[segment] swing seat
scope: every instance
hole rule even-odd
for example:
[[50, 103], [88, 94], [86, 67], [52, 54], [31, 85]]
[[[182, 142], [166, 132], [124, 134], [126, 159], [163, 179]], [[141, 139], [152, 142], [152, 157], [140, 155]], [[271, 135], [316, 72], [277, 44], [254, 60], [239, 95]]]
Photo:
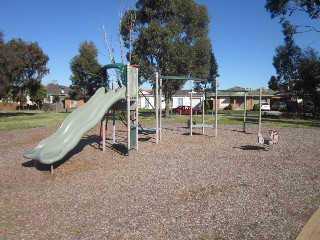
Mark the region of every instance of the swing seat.
[[152, 134], [156, 133], [156, 129], [154, 128], [139, 128], [139, 134], [142, 134], [140, 133], [145, 134]]
[[263, 144], [261, 145], [266, 145], [264, 144], [268, 145], [271, 143], [269, 142], [272, 142], [270, 137], [268, 136], [264, 136], [260, 133], [259, 132], [257, 137], [258, 139], [258, 143]]
[[260, 133], [259, 132], [257, 136], [258, 140], [258, 143], [262, 145], [267, 147], [267, 149], [268, 149], [270, 145], [277, 144], [278, 144], [278, 142], [279, 136], [277, 131], [275, 130], [269, 130], [269, 134], [271, 135], [267, 136], [264, 136]]

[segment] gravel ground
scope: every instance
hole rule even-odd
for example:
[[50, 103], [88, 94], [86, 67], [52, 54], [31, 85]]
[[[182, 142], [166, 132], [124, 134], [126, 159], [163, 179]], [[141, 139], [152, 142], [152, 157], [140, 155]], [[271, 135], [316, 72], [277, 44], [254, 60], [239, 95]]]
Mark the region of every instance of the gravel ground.
[[[0, 178], [1, 182], [0, 221], [0, 239], [211, 239], [280, 239], [295, 239], [305, 223], [320, 205], [320, 131], [308, 129], [276, 128], [280, 133], [279, 144], [267, 152], [259, 146], [256, 139], [257, 125], [249, 126], [246, 134], [241, 132], [241, 126], [219, 125], [218, 137], [214, 138], [212, 129], [206, 129], [206, 135], [195, 134], [188, 137], [188, 129], [178, 124], [166, 124], [163, 133], [163, 140], [157, 146], [153, 135], [141, 135], [138, 151], [132, 151], [128, 157], [123, 152], [124, 147], [120, 144], [126, 137], [125, 129], [118, 129], [117, 134], [119, 144], [111, 145], [109, 138], [105, 152], [99, 151], [99, 129], [95, 128], [88, 133], [74, 150], [62, 161], [55, 165], [54, 173], [50, 174], [48, 166], [39, 166], [35, 169], [33, 161], [22, 157], [23, 152], [34, 147], [40, 141], [55, 132], [57, 127], [52, 127], [0, 132]], [[269, 128], [263, 126], [263, 133], [267, 132]]]

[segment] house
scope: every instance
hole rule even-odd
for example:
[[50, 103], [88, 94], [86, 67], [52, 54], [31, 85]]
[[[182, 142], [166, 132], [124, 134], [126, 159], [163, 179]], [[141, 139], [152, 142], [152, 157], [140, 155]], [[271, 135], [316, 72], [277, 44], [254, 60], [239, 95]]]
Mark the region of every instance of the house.
[[44, 100], [44, 103], [53, 103], [53, 99], [55, 95], [59, 96], [60, 101], [57, 104], [57, 108], [62, 108], [66, 109], [71, 108], [77, 108], [81, 107], [84, 103], [84, 101], [82, 100], [77, 100], [79, 101], [73, 100], [71, 100], [69, 95], [70, 88], [65, 86], [53, 83], [49, 83], [47, 87], [47, 96]]
[[[255, 104], [259, 104], [259, 96], [260, 94], [259, 89], [248, 89], [236, 87], [226, 90], [218, 90], [218, 109], [223, 109], [231, 104], [233, 110], [244, 110], [244, 96], [246, 91], [247, 106], [246, 109], [251, 110]], [[173, 95], [171, 101], [170, 108], [175, 108], [183, 105], [190, 106], [190, 100], [191, 94], [190, 90], [180, 90]], [[205, 99], [210, 104], [210, 109], [214, 109], [215, 93], [210, 92], [206, 93], [206, 96], [204, 97], [202, 92], [192, 92], [192, 107], [194, 107], [201, 103]], [[143, 90], [144, 94], [139, 94], [139, 108], [152, 109], [151, 104], [154, 106], [155, 96], [154, 98], [153, 90]], [[261, 101], [271, 104], [276, 97], [276, 92], [268, 89], [263, 89], [262, 94]], [[166, 108], [163, 99], [162, 99], [162, 109]]]
[[[154, 109], [155, 107], [155, 95], [153, 90], [150, 90], [140, 89], [139, 94], [139, 105], [138, 105], [140, 109]], [[185, 105], [186, 106], [190, 106], [190, 100], [191, 94], [190, 90], [179, 90], [178, 92], [173, 95], [170, 104], [170, 108], [175, 108], [179, 106]], [[203, 101], [204, 98], [202, 92], [192, 92], [192, 107], [194, 107]], [[161, 105], [161, 109], [164, 109], [165, 107], [164, 97], [162, 97]]]
[[[245, 101], [244, 97], [246, 92], [246, 100], [247, 104], [246, 109], [248, 110], [252, 110], [254, 105], [259, 103], [260, 93], [259, 89], [251, 89], [245, 88], [236, 87], [226, 90], [219, 90], [217, 98], [218, 98], [218, 109], [223, 109], [230, 104], [232, 106], [232, 110], [243, 110]], [[262, 89], [261, 102], [267, 102], [271, 104], [276, 93], [275, 91], [267, 89]], [[211, 93], [207, 95], [207, 100], [209, 101], [210, 107], [214, 109], [215, 93]]]
[[[244, 110], [244, 95], [246, 92], [247, 100], [247, 110], [251, 110], [255, 104], [259, 104], [259, 89], [253, 89], [234, 87], [227, 90], [218, 90], [218, 109], [223, 109], [231, 104], [233, 110]], [[58, 108], [79, 108], [84, 104], [84, 100], [71, 100], [68, 94], [71, 88], [56, 84], [49, 84], [47, 88], [47, 94], [46, 103], [52, 103], [53, 95], [59, 95], [60, 101], [58, 104]], [[140, 109], [155, 109], [155, 97], [154, 90], [150, 89], [139, 89], [139, 96], [138, 105]], [[170, 108], [175, 108], [183, 105], [190, 106], [190, 99], [191, 95], [190, 88], [186, 90], [180, 90], [173, 95], [170, 104]], [[215, 93], [210, 92], [206, 93], [206, 97], [202, 92], [192, 92], [192, 107], [199, 105], [204, 100], [209, 101], [210, 109], [214, 109]], [[276, 92], [268, 89], [263, 89], [262, 94], [262, 102], [267, 102], [271, 105], [277, 97]], [[164, 96], [162, 98], [161, 105], [161, 109], [165, 108]]]

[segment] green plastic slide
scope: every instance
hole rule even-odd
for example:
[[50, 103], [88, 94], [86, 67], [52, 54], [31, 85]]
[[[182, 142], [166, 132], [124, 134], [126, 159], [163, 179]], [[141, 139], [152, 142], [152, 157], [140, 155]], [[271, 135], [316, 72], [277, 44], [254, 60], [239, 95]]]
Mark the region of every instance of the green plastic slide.
[[35, 148], [24, 153], [25, 158], [37, 160], [44, 164], [51, 164], [60, 160], [79, 143], [85, 133], [86, 133], [97, 125], [103, 118], [105, 114], [112, 105], [120, 100], [125, 99], [126, 89], [124, 86], [116, 92], [113, 90], [105, 92], [105, 88], [101, 88], [91, 97], [89, 101], [80, 108], [72, 112], [64, 121], [59, 129], [54, 134], [40, 142]]

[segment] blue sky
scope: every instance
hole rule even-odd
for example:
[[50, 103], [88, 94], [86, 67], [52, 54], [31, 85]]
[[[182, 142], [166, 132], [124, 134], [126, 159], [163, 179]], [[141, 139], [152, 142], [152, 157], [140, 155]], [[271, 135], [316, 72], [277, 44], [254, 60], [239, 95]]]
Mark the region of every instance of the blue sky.
[[[133, 0], [57, 0], [53, 1], [33, 0], [1, 0], [0, 29], [5, 33], [5, 41], [15, 38], [21, 38], [25, 41], [32, 42], [37, 42], [50, 59], [48, 65], [50, 72], [43, 80], [43, 84], [47, 84], [53, 80], [57, 80], [59, 84], [70, 86], [71, 82], [69, 79], [71, 74], [69, 62], [78, 52], [79, 44], [84, 41], [93, 41], [100, 52], [98, 59], [102, 65], [110, 63], [101, 33], [102, 20], [104, 22], [109, 42], [114, 45], [116, 61], [120, 62], [119, 45], [116, 40], [115, 31], [119, 21], [119, 14], [129, 8], [132, 4]], [[283, 43], [283, 37], [278, 19], [271, 19], [269, 14], [264, 8], [265, 0], [232, 0], [228, 1], [216, 0], [196, 0], [196, 2], [207, 6], [211, 20], [209, 33], [213, 48], [219, 67], [219, 81], [220, 89], [225, 89], [235, 86], [251, 88], [267, 87], [269, 78], [276, 73], [271, 63], [277, 46]], [[310, 32], [296, 36], [296, 42], [302, 47], [310, 46], [320, 51], [320, 33]], [[292, 23], [310, 24], [320, 29], [320, 20], [310, 20], [303, 14], [295, 14], [292, 18]], [[189, 83], [184, 86], [189, 87]]]

